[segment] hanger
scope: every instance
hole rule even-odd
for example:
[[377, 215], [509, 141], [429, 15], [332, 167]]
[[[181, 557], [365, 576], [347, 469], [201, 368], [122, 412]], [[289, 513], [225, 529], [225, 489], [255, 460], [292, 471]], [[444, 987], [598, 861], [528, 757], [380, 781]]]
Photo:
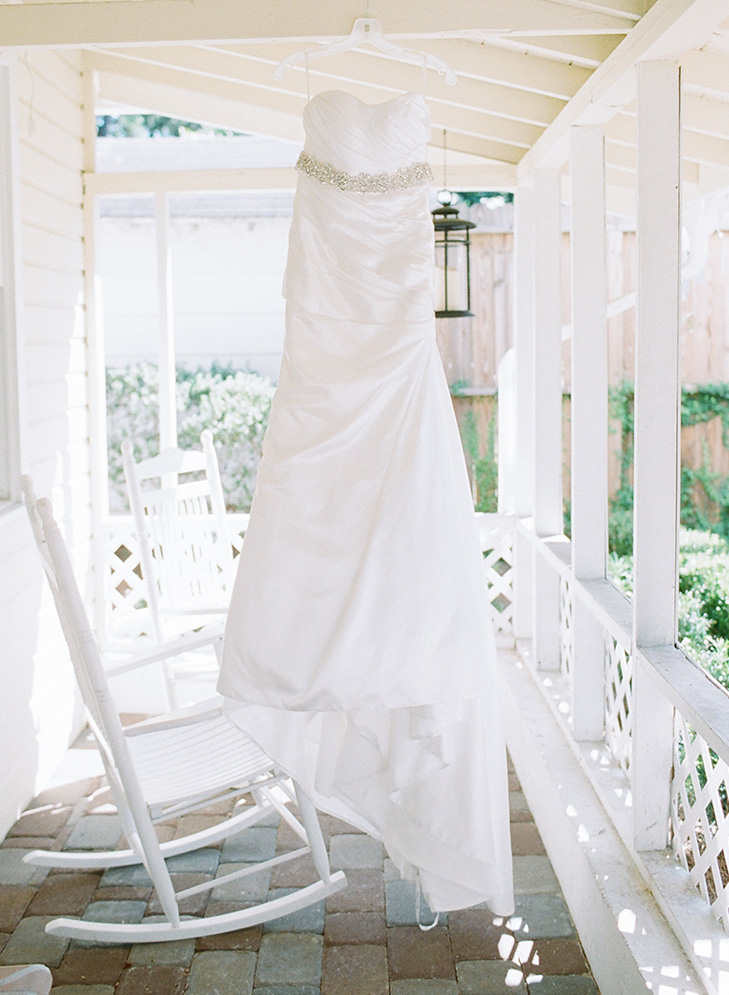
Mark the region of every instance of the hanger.
[[274, 70], [274, 78], [281, 79], [287, 71], [306, 59], [311, 59], [344, 53], [366, 43], [398, 60], [435, 69], [445, 80], [448, 85], [455, 85], [457, 77], [454, 71], [440, 59], [430, 54], [420, 53], [394, 44], [384, 37], [377, 19], [365, 17], [356, 19], [349, 35], [332, 43], [310, 50], [301, 50], [284, 59]]

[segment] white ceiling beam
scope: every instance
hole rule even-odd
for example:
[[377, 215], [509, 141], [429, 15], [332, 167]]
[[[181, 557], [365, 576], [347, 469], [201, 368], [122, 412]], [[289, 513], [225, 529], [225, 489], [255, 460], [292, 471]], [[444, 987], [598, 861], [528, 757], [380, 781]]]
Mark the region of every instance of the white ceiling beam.
[[[187, 0], [183, 3], [166, 0], [107, 0], [102, 2], [0, 4], [0, 35], [3, 47], [121, 45], [203, 42], [252, 39], [261, 41], [288, 40], [294, 43], [348, 35], [355, 18], [362, 15], [361, 0], [342, 0], [335, 4], [303, 4], [296, 0], [278, 0], [274, 3], [262, 3], [258, 0], [237, 0], [233, 3], [216, 0]], [[529, 35], [600, 34], [625, 34], [634, 24], [632, 17], [565, 5], [555, 0], [521, 0], [517, 3], [504, 3], [500, 0], [459, 0], [458, 4], [424, 3], [414, 6], [412, 0], [388, 0], [386, 15], [380, 19], [384, 33], [395, 38], [439, 37], [480, 32]]]
[[[244, 83], [238, 83], [190, 74], [167, 67], [140, 64], [127, 59], [117, 59], [90, 55], [88, 64], [99, 72], [99, 97], [104, 101], [143, 108], [153, 112], [205, 122], [216, 126], [270, 135], [303, 143], [301, 116], [305, 95], [251, 87]], [[515, 145], [511, 136], [497, 132], [500, 123], [507, 131], [514, 123], [494, 119], [494, 137], [487, 137], [475, 126], [471, 134], [448, 130], [447, 149], [515, 165], [524, 154], [527, 145]], [[442, 147], [442, 132], [435, 125], [431, 144], [437, 148]], [[107, 71], [121, 64], [126, 71], [122, 74]], [[461, 123], [471, 125], [477, 114], [467, 117]], [[352, 86], [351, 91], [357, 95], [357, 88]]]
[[[682, 98], [682, 118], [683, 126], [686, 130], [719, 138], [729, 138], [729, 102], [719, 100], [691, 92], [684, 87]], [[607, 132], [614, 140], [635, 144], [637, 124], [635, 113], [635, 105], [631, 103], [612, 119], [606, 127]]]
[[600, 12], [618, 15], [625, 15], [636, 21], [642, 17], [650, 7], [653, 0], [603, 0], [603, 3], [598, 0], [560, 0], [567, 5]]
[[[568, 100], [590, 76], [590, 69], [524, 52], [510, 51], [477, 39], [451, 39], [443, 40], [423, 39], [418, 42], [418, 49], [437, 56], [454, 69], [460, 77], [468, 77]], [[214, 50], [246, 58], [265, 58], [274, 67], [290, 53], [290, 46], [274, 44], [268, 45], [225, 46]], [[380, 74], [383, 68], [383, 59], [389, 58], [374, 49], [365, 47], [356, 55], [372, 63], [372, 70]], [[439, 84], [429, 83], [429, 93], [439, 89]], [[314, 63], [310, 67], [311, 71], [320, 64]]]
[[718, 137], [729, 137], [729, 103], [715, 100], [708, 96], [698, 96], [684, 90], [682, 101], [682, 117], [684, 126], [694, 131]]
[[571, 64], [593, 69], [600, 65], [610, 54], [621, 41], [621, 35], [581, 36], [511, 38], [507, 36], [491, 34], [486, 40], [490, 45], [513, 51], [524, 52], [541, 57], [562, 61]]
[[[514, 145], [527, 150], [542, 132], [543, 126], [488, 113], [488, 104], [475, 81], [463, 80], [464, 86], [458, 89], [462, 98], [470, 97], [471, 105], [465, 106], [437, 98], [450, 96], [451, 91], [441, 86], [428, 100], [434, 129], [447, 128], [449, 134], [461, 133]], [[290, 86], [282, 94], [282, 85], [273, 80], [270, 66], [259, 61], [253, 63], [227, 51], [195, 48], [153, 49], [144, 49], [144, 58], [134, 60], [135, 66], [144, 66], [149, 62], [156, 69], [167, 67], [192, 71], [197, 78], [202, 75], [230, 82], [237, 86], [260, 85], [285, 100], [291, 93]], [[365, 58], [365, 68], [370, 70], [370, 78], [360, 88], [354, 80], [328, 77], [336, 86], [344, 81], [350, 91], [372, 102], [383, 99], [405, 88], [413, 80], [402, 73], [388, 74], [388, 86], [386, 90], [374, 83], [383, 76], [376, 71], [378, 66]], [[302, 106], [306, 98], [303, 75], [298, 73], [289, 81], [297, 86], [293, 94]], [[94, 54], [91, 63], [100, 66], [104, 63]], [[129, 61], [123, 51], [115, 56], [125, 62]], [[317, 88], [319, 77], [315, 77], [314, 92]]]
[[556, 62], [525, 52], [510, 52], [483, 42], [457, 39], [443, 40], [424, 40], [419, 47], [441, 58], [459, 74], [502, 85], [512, 87], [563, 99], [570, 99], [590, 76], [591, 72], [583, 67]]
[[[727, 133], [724, 137], [701, 133], [691, 129], [690, 122], [684, 122], [682, 137], [682, 156], [686, 162], [694, 162], [709, 165], [729, 165], [729, 118], [725, 122]], [[626, 114], [618, 114], [608, 124], [605, 129], [606, 141], [634, 149], [636, 141], [636, 119]]]
[[722, 94], [729, 100], [729, 60], [724, 53], [716, 53], [704, 51], [690, 51], [682, 59], [682, 81], [684, 85], [694, 87], [702, 92], [712, 94]]
[[[245, 169], [167, 170], [126, 173], [88, 173], [84, 174], [85, 192], [90, 195], [112, 196], [159, 192], [179, 193], [192, 192], [295, 190], [297, 173], [293, 168]], [[504, 166], [479, 165], [475, 166], [458, 166], [449, 171], [449, 183], [454, 189], [483, 190], [510, 190], [516, 185], [516, 173], [512, 167]]]
[[84, 174], [85, 192], [91, 195], [115, 195], [156, 192], [194, 192], [292, 190], [296, 187], [296, 170], [292, 168], [237, 169], [197, 169], [166, 170], [123, 173], [88, 173]]
[[[280, 84], [273, 78], [272, 65], [265, 61], [222, 50], [196, 47], [168, 47], [110, 52], [94, 51], [88, 54], [92, 68], [136, 75], [147, 73], [152, 79], [162, 69], [181, 71], [199, 79], [230, 83], [237, 87], [244, 85], [280, 96], [295, 95], [301, 100], [300, 113], [306, 98], [305, 71], [301, 68], [291, 70]], [[448, 106], [464, 106], [531, 125], [545, 127], [564, 106], [564, 100], [465, 78], [452, 88], [431, 81], [428, 97], [432, 107], [436, 109], [438, 100]], [[396, 63], [389, 63], [385, 74], [381, 64], [359, 53], [351, 53], [346, 56], [324, 60], [310, 71], [313, 92], [344, 85], [362, 99], [374, 102], [400, 92], [421, 88], [421, 70]]]
[[536, 167], [564, 162], [569, 154], [569, 128], [575, 124], [606, 123], [635, 96], [635, 64], [644, 59], [677, 59], [692, 48], [704, 43], [726, 16], [726, 0], [657, 0], [649, 11], [564, 108], [520, 163], [519, 172], [522, 178]]
[[170, 70], [159, 71], [156, 77], [127, 73], [119, 74], [106, 70], [98, 73], [98, 97], [102, 104], [117, 105], [126, 114], [131, 107], [142, 113], [152, 113], [243, 132], [266, 135], [303, 144], [304, 136], [300, 105], [296, 111], [283, 110], [279, 101], [262, 99], [258, 91], [233, 91], [230, 85], [213, 80], [204, 85], [199, 82], [196, 87], [190, 84], [189, 78]]
[[693, 200], [708, 196], [721, 190], [725, 190], [729, 185], [729, 166], [699, 166], [697, 177], [693, 177], [688, 182], [684, 176], [685, 203], [686, 207]]

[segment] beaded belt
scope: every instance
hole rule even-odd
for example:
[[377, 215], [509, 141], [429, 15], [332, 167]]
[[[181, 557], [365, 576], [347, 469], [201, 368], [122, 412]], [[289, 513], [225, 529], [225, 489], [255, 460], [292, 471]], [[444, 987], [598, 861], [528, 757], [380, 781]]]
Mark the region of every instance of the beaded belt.
[[340, 190], [367, 193], [385, 193], [415, 186], [427, 181], [432, 183], [433, 177], [429, 164], [425, 162], [415, 163], [402, 167], [392, 174], [375, 174], [361, 173], [352, 175], [316, 158], [305, 151], [302, 151], [296, 164], [296, 168], [322, 183], [336, 187]]

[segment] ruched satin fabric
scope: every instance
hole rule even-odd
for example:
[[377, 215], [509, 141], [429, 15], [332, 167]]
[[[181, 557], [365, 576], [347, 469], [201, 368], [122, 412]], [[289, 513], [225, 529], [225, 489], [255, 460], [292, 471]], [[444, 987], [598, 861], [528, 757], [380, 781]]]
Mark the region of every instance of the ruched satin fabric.
[[[303, 787], [321, 809], [346, 819], [381, 839], [405, 878], [419, 877], [432, 910], [456, 909], [486, 901], [497, 915], [509, 915], [513, 907], [506, 775], [495, 655], [468, 481], [452, 405], [436, 346], [433, 306], [433, 230], [426, 184], [387, 193], [345, 192], [300, 173], [283, 291], [287, 301], [285, 350], [227, 623], [219, 687], [232, 717]], [[423, 97], [409, 93], [381, 105], [365, 105], [343, 91], [314, 96], [305, 109], [306, 152], [348, 173], [391, 174], [407, 164], [423, 161], [431, 126]]]

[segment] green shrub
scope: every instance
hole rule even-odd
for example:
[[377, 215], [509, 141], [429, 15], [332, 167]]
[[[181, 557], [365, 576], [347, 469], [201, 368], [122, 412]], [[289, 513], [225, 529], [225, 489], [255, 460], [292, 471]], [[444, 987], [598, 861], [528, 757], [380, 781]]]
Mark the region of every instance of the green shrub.
[[[678, 600], [679, 642], [689, 656], [729, 690], [729, 547], [724, 539], [711, 532], [682, 529], [679, 556], [679, 589]], [[608, 577], [622, 592], [631, 595], [633, 586], [632, 554], [620, 556], [611, 552], [608, 567]]]
[[480, 456], [480, 438], [475, 413], [471, 410], [467, 410], [464, 416], [461, 431], [463, 449], [470, 469], [475, 510], [479, 512], [497, 512], [498, 467], [495, 454], [495, 440], [496, 416], [492, 418], [487, 427], [486, 452]]
[[[254, 373], [213, 365], [210, 369], [177, 370], [178, 441], [181, 448], [200, 448], [200, 434], [208, 427], [213, 433], [228, 510], [249, 511], [274, 387], [271, 381]], [[132, 440], [136, 459], [144, 459], [159, 453], [159, 427], [158, 406], [159, 382], [157, 366], [147, 363], [135, 363], [124, 368], [108, 368], [106, 378], [110, 505], [113, 510], [128, 509], [120, 448], [125, 437]]]

